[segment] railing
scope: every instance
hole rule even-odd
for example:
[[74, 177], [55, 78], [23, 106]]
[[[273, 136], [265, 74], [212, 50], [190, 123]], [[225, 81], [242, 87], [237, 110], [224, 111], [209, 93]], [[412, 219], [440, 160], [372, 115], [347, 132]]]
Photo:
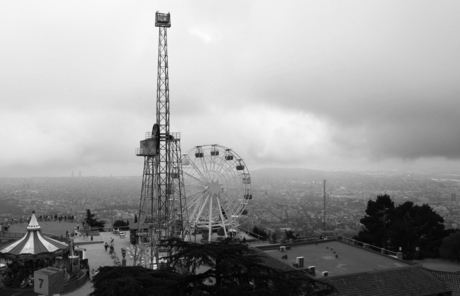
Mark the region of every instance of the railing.
[[8, 232], [0, 232], [0, 237], [5, 238], [9, 238], [13, 239], [17, 238], [21, 238], [23, 237], [25, 233]]
[[260, 241], [263, 241], [262, 238], [265, 238], [252, 232], [246, 229], [240, 227], [236, 227], [239, 228], [237, 229], [251, 236]]
[[345, 242], [351, 244], [359, 246], [363, 248], [372, 250], [373, 251], [378, 252], [382, 254], [392, 256], [397, 258], [398, 252], [391, 251], [386, 249], [370, 245], [353, 239], [345, 237], [340, 238]]
[[[173, 137], [173, 139], [177, 140], [181, 139], [181, 133], [179, 132], [173, 132], [169, 134]], [[151, 139], [152, 137], [152, 133], [150, 132], [146, 132], [145, 135], [145, 139]]]

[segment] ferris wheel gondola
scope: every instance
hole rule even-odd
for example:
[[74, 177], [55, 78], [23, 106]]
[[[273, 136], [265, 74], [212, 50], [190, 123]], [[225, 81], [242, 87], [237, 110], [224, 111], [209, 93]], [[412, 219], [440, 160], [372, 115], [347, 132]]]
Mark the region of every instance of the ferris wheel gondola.
[[190, 227], [199, 228], [208, 232], [208, 239], [211, 240], [211, 235], [213, 231], [222, 230], [225, 237], [229, 236], [228, 230], [236, 228], [239, 216], [247, 214], [246, 206], [252, 198], [251, 191], [251, 179], [247, 167], [242, 158], [229, 148], [217, 144], [215, 145], [209, 145], [197, 146], [182, 156], [182, 164], [189, 221]]

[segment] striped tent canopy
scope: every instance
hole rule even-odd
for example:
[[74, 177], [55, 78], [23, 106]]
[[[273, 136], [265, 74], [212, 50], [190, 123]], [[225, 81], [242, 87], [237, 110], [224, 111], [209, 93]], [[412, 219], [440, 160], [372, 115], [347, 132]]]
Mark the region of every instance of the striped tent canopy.
[[27, 228], [27, 233], [20, 239], [7, 246], [0, 249], [0, 257], [9, 259], [18, 260], [40, 259], [51, 258], [61, 255], [70, 247], [65, 243], [48, 237], [42, 234], [40, 225], [38, 223], [34, 213], [33, 213]]

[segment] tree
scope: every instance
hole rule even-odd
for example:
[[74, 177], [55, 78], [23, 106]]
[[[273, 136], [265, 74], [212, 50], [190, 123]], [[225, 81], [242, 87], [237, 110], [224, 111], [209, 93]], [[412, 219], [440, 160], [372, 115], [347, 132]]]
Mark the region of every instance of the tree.
[[138, 223], [137, 213], [136, 215], [135, 213], [134, 219], [134, 223]]
[[[395, 251], [402, 249], [406, 258], [410, 259], [416, 256], [421, 257], [435, 257], [439, 256], [439, 250], [443, 238], [451, 232], [444, 230], [443, 218], [432, 209], [429, 205], [425, 204], [421, 206], [416, 205], [408, 201], [394, 208], [394, 203], [388, 195], [377, 196], [376, 201], [369, 201], [366, 211], [366, 216], [360, 220], [365, 228], [354, 238], [360, 241]], [[420, 249], [417, 255], [416, 248]]]
[[256, 237], [260, 240], [264, 241], [268, 239], [269, 235], [265, 229], [254, 226], [252, 232], [258, 236]]
[[402, 247], [408, 259], [414, 258], [416, 253], [416, 247], [420, 247], [419, 256], [424, 257], [439, 257], [439, 249], [442, 243], [443, 238], [451, 232], [444, 229], [443, 218], [432, 209], [429, 205], [425, 204], [421, 206], [415, 205], [411, 202], [405, 202], [397, 207], [394, 214], [394, 221], [390, 228], [390, 233], [391, 245], [397, 248]]
[[92, 227], [104, 228], [105, 224], [105, 222], [103, 221], [101, 221], [94, 217], [97, 215], [91, 213], [90, 209], [87, 209], [86, 214], [85, 220], [84, 220], [86, 224]]
[[293, 230], [285, 230], [285, 236], [286, 240], [291, 240], [289, 239], [296, 240], [299, 238], [299, 234], [295, 234]]
[[[190, 243], [174, 238], [161, 241], [159, 247], [168, 252], [169, 267], [159, 270], [150, 270], [139, 267], [102, 267], [93, 279], [94, 289], [90, 296], [153, 295], [176, 295], [180, 296], [209, 295], [229, 296], [262, 295], [294, 295], [327, 295], [335, 291], [331, 285], [314, 280], [299, 270], [287, 272], [271, 267], [263, 262], [264, 256], [257, 250], [248, 248], [246, 245], [232, 242], [228, 239], [221, 242], [202, 244]], [[202, 273], [197, 273], [199, 267], [204, 266]], [[177, 271], [190, 271], [181, 274]]]
[[366, 216], [359, 221], [364, 225], [365, 229], [359, 233], [355, 239], [366, 243], [373, 244], [379, 247], [387, 247], [387, 241], [389, 237], [388, 228], [391, 223], [393, 218], [394, 204], [389, 195], [384, 194], [377, 197], [376, 201], [369, 200], [367, 205], [366, 212]]
[[186, 280], [186, 276], [177, 273], [171, 270], [153, 270], [144, 268], [139, 266], [129, 267], [123, 267], [105, 266], [100, 268], [98, 273], [92, 278], [94, 291], [89, 295], [94, 296], [111, 296], [134, 295], [141, 296], [160, 295], [175, 296], [187, 295], [182, 291], [186, 290], [188, 284]]
[[445, 259], [453, 261], [460, 261], [460, 232], [454, 232], [456, 233], [452, 233], [448, 236], [443, 239], [442, 244], [440, 248], [440, 256], [444, 259]]
[[129, 226], [129, 222], [128, 221], [126, 222], [122, 220], [117, 220], [113, 223], [113, 227], [124, 227]]
[[[184, 268], [191, 271], [189, 283], [193, 290], [198, 290], [210, 295], [326, 295], [334, 291], [333, 287], [308, 277], [301, 271], [296, 270], [291, 272], [282, 271], [266, 263], [265, 255], [260, 251], [250, 248], [246, 245], [226, 239], [220, 242], [203, 244], [199, 244], [182, 241], [176, 238], [172, 238], [160, 242], [160, 248], [167, 250], [170, 255], [167, 258], [173, 268]], [[197, 269], [204, 265], [207, 270], [202, 273], [196, 274]]]

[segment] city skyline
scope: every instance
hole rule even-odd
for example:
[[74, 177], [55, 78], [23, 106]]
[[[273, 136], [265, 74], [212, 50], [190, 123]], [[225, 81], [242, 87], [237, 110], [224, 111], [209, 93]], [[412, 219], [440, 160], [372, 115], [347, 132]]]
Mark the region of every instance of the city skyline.
[[65, 3], [61, 1], [44, 1], [37, 3], [17, 1], [0, 3], [0, 24], [4, 29], [0, 33], [4, 46], [0, 48], [1, 80], [0, 134], [3, 144], [0, 159], [0, 177], [66, 176], [81, 171], [83, 176], [142, 175], [143, 159], [135, 156], [134, 151], [154, 123], [155, 113], [158, 29], [154, 25], [155, 11], [171, 12], [172, 26], [168, 31], [171, 113], [171, 132], [181, 132], [183, 154], [197, 145], [219, 144], [232, 148], [244, 159], [250, 170], [267, 167], [296, 167], [325, 170], [348, 170], [460, 168], [460, 135], [457, 131], [460, 121], [460, 83], [460, 41], [457, 37], [460, 27], [460, 3], [453, 1], [434, 2], [426, 1], [337, 2], [327, 1], [264, 1], [217, 3], [211, 1], [197, 2], [140, 1], [135, 3], [112, 1]]

